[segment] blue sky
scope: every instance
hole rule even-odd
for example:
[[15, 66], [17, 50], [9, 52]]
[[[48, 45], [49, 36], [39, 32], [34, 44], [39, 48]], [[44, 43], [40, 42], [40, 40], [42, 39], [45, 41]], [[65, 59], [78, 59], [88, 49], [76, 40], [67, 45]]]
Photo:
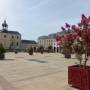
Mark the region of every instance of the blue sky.
[[[69, 22], [71, 24], [78, 23], [80, 19], [80, 15], [83, 13], [87, 14], [85, 15], [90, 15], [90, 0], [0, 0], [0, 26], [5, 18], [6, 19], [8, 23], [9, 27], [9, 30], [18, 31], [22, 34], [22, 38], [25, 39], [33, 40], [37, 40], [38, 37], [42, 35], [48, 35], [50, 33], [54, 33], [60, 31], [60, 27], [66, 22]], [[2, 28], [1, 25], [0, 28]]]

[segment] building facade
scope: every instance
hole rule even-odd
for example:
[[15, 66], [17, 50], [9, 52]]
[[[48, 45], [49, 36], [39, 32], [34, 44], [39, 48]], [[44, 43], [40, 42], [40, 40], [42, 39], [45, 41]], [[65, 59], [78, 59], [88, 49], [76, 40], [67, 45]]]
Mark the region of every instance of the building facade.
[[8, 23], [7, 25], [6, 20], [4, 20], [4, 23], [2, 25], [2, 29], [0, 31], [0, 44], [2, 44], [3, 45], [5, 49], [9, 50], [20, 49], [21, 45], [21, 34], [19, 32], [15, 31], [9, 31], [8, 28]]
[[21, 48], [23, 51], [27, 51], [32, 47], [35, 52], [37, 47], [37, 42], [33, 40], [22, 40], [21, 43]]
[[38, 39], [38, 44], [39, 48], [41, 46], [45, 47], [43, 48], [46, 49], [50, 46], [52, 46], [53, 50], [54, 50], [54, 48], [57, 53], [57, 48], [60, 46], [58, 46], [55, 38], [56, 36], [56, 34], [51, 34], [47, 36], [40, 36]]

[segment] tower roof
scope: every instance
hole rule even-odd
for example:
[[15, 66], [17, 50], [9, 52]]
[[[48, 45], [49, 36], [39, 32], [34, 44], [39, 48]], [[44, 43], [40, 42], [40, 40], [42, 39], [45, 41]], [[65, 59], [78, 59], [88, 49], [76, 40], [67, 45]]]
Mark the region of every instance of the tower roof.
[[2, 22], [2, 27], [8, 27], [8, 25], [5, 19], [3, 23]]
[[9, 32], [8, 27], [8, 25], [5, 19], [3, 23], [2, 22], [2, 27], [3, 27], [0, 31], [0, 33], [4, 33], [13, 34], [22, 35], [17, 31], [12, 31], [10, 30]]

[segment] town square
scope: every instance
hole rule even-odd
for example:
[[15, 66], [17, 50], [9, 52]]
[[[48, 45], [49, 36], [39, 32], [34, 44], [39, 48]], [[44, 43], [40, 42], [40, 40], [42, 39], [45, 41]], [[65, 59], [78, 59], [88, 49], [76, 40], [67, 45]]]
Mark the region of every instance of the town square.
[[77, 61], [74, 55], [71, 60], [68, 59], [68, 60], [64, 58], [62, 54], [58, 53], [54, 54], [54, 53], [47, 54], [49, 53], [44, 53], [43, 55], [39, 53], [35, 53], [35, 54], [31, 56], [27, 53], [17, 53], [19, 54], [11, 53], [6, 53], [6, 59], [0, 61], [0, 90], [79, 90], [74, 88], [73, 88], [69, 86], [67, 81], [68, 77], [68, 69], [67, 69], [69, 65], [74, 65]]
[[90, 6], [90, 1], [88, 0], [35, 0], [0, 0], [0, 90], [90, 90]]

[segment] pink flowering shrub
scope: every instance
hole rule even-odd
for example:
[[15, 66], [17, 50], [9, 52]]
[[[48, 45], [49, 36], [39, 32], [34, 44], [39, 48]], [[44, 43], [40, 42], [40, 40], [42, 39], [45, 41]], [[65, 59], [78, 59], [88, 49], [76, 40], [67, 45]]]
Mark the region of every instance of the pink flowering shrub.
[[[72, 48], [76, 54], [77, 57], [80, 62], [80, 65], [82, 65], [86, 66], [86, 64], [88, 60], [90, 53], [90, 16], [87, 17], [83, 14], [82, 13], [81, 20], [77, 25], [70, 25], [67, 23], [65, 23], [65, 27], [61, 27], [61, 28], [64, 33], [65, 34], [59, 35], [56, 37], [56, 41], [59, 42], [60, 46], [62, 46], [63, 49], [71, 49]], [[84, 53], [85, 57], [84, 63], [82, 63], [82, 56]]]

